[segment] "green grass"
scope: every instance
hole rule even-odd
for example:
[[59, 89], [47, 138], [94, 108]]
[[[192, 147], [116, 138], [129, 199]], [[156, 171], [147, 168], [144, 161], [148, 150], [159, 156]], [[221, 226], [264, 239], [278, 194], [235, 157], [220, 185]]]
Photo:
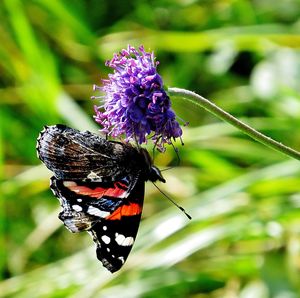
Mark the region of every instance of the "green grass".
[[173, 149], [169, 148], [165, 154], [156, 154], [155, 161], [159, 167], [176, 166], [164, 174], [168, 183], [159, 186], [190, 213], [193, 218], [191, 222], [148, 182], [147, 187], [143, 218], [134, 248], [122, 270], [113, 275], [106, 271], [96, 259], [93, 242], [87, 234], [70, 234], [58, 219], [59, 205], [49, 189], [49, 178], [51, 174], [37, 159], [35, 149], [36, 138], [43, 125], [62, 123], [76, 128], [97, 131], [98, 127], [93, 120], [92, 84], [106, 77], [108, 71], [103, 62], [129, 43], [136, 46], [142, 44], [154, 51], [160, 63], [159, 70], [166, 85], [196, 91], [255, 128], [283, 143], [299, 150], [300, 136], [297, 132], [300, 122], [299, 86], [300, 74], [299, 2], [295, 0], [273, 1], [151, 1], [131, 1], [125, 5], [123, 1], [78, 1], [5, 0], [0, 3], [0, 172], [1, 176], [0, 225], [0, 297], [117, 297], [122, 293], [122, 297], [195, 297], [203, 298], [247, 297], [299, 297], [300, 213], [300, 164], [261, 145], [204, 111], [179, 99], [173, 99], [173, 106], [178, 116], [191, 123], [184, 131], [184, 147], [177, 144], [181, 161], [179, 167]]

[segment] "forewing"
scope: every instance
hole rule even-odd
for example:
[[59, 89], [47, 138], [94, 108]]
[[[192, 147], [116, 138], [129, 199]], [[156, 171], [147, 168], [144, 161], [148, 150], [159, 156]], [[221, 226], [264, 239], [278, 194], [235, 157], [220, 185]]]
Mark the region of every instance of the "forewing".
[[114, 272], [120, 269], [125, 262], [133, 246], [137, 233], [141, 217], [144, 195], [144, 181], [139, 180], [126, 200], [109, 216], [96, 223], [90, 230], [90, 232], [97, 247], [96, 248], [97, 257], [109, 271]]
[[59, 179], [69, 180], [86, 180], [91, 181], [116, 180], [121, 177], [126, 175], [127, 168], [123, 166], [128, 157], [136, 153], [134, 148], [118, 142], [111, 142], [87, 131], [82, 132], [62, 125], [56, 125], [52, 126], [46, 126], [39, 136], [37, 143], [37, 152], [40, 159], [50, 170], [54, 172], [55, 177]]

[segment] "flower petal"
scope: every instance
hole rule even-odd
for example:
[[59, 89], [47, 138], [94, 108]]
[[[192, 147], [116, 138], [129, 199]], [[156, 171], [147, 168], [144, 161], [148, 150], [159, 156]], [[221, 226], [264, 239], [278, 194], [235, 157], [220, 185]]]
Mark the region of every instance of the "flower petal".
[[182, 131], [176, 119], [176, 115], [172, 109], [170, 99], [163, 87], [163, 81], [156, 68], [159, 63], [155, 59], [153, 52], [146, 52], [142, 45], [137, 49], [129, 45], [127, 49], [123, 49], [120, 53], [114, 54], [112, 59], [105, 63], [114, 70], [113, 74], [109, 74], [109, 79], [103, 80], [103, 87], [94, 86], [94, 90], [99, 90], [104, 92], [106, 96], [101, 96], [103, 102], [100, 106], [95, 108], [95, 120], [103, 126], [103, 131], [108, 132], [113, 136], [125, 135], [127, 141], [136, 140], [141, 144], [147, 141], [147, 136], [154, 132], [152, 139], [157, 145], [159, 149], [164, 150], [164, 143], [170, 144], [172, 139], [181, 137]]

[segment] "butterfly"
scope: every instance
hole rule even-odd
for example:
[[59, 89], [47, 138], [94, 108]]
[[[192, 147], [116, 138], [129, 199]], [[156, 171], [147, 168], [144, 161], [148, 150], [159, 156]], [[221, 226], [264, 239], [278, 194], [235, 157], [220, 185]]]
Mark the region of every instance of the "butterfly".
[[143, 204], [145, 180], [166, 182], [159, 169], [154, 165], [147, 150], [124, 143], [108, 140], [88, 131], [83, 132], [60, 124], [52, 126], [45, 126], [37, 140], [37, 156], [54, 175], [50, 180], [50, 187], [54, 194], [59, 199], [62, 209], [58, 217], [71, 232], [75, 233], [85, 231], [91, 234], [96, 246], [97, 257], [108, 270], [113, 273], [123, 266], [130, 252], [135, 240], [140, 222]]

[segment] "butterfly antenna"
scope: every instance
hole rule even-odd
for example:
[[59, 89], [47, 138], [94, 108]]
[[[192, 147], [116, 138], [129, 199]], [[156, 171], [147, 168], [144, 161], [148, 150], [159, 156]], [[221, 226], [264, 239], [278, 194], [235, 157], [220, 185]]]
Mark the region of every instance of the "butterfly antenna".
[[[179, 152], [178, 148], [175, 147], [172, 141], [171, 144], [173, 148], [177, 158], [177, 165], [175, 166], [179, 166], [180, 162], [181, 161], [179, 156]], [[160, 170], [161, 172], [169, 170], [175, 167], [173, 166], [171, 166], [162, 170]]]
[[154, 163], [155, 157], [155, 150], [157, 146], [157, 144], [161, 137], [158, 137], [154, 144], [152, 151], [152, 157]]
[[165, 193], [153, 182], [152, 182], [154, 186], [158, 189], [161, 194], [162, 194], [172, 203], [186, 215], [189, 220], [193, 219], [192, 218], [185, 210], [182, 206], [179, 205]]
[[179, 152], [178, 148], [175, 147], [172, 141], [171, 144], [173, 148], [177, 158], [177, 166], [179, 166], [181, 160], [180, 159]]

